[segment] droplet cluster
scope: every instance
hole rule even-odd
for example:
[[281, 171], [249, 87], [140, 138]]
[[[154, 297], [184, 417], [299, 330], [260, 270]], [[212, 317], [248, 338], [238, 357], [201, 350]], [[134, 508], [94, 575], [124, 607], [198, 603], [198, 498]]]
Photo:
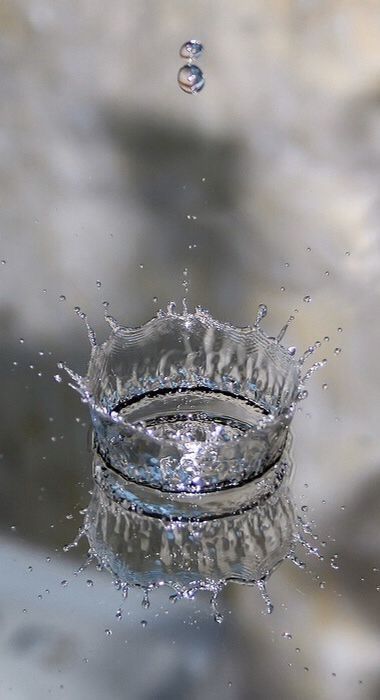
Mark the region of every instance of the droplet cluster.
[[196, 94], [203, 89], [205, 82], [203, 72], [197, 65], [193, 63], [193, 59], [200, 57], [203, 51], [203, 45], [198, 40], [192, 39], [182, 45], [179, 52], [180, 56], [187, 59], [187, 63], [181, 67], [178, 73], [177, 78], [178, 85], [183, 91], [189, 94]]

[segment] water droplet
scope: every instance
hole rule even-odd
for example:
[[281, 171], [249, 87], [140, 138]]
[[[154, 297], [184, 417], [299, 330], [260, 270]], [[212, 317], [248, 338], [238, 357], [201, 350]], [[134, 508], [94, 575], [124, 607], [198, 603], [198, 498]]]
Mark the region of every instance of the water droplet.
[[285, 262], [284, 264], [285, 268], [289, 268], [290, 263], [289, 262]]
[[306, 303], [310, 303], [311, 301], [311, 297], [310, 295], [306, 295], [305, 297], [304, 295], [303, 301]]
[[180, 48], [179, 55], [183, 58], [191, 60], [200, 56], [203, 51], [203, 46], [201, 42], [192, 38], [191, 40], [185, 42]]
[[141, 263], [140, 265], [139, 263], [139, 268], [142, 269], [144, 269], [144, 265]]
[[179, 87], [185, 92], [189, 94], [195, 94], [199, 92], [203, 89], [205, 82], [204, 76], [202, 70], [198, 66], [194, 65], [185, 65], [179, 70], [178, 74], [177, 79]]
[[327, 270], [328, 271], [324, 271], [326, 272], [324, 273], [327, 278], [330, 274], [331, 273]]
[[1, 262], [2, 265], [5, 265], [7, 261], [4, 259], [2, 259]]
[[141, 623], [140, 623], [143, 628], [146, 628], [147, 624], [148, 624], [146, 620], [141, 620]]
[[325, 336], [323, 340], [325, 341], [323, 342], [329, 342], [330, 340], [329, 336]]
[[304, 669], [305, 672], [308, 672], [309, 670], [309, 668], [305, 666]]
[[93, 587], [93, 585], [94, 585], [92, 580], [91, 579], [87, 579], [86, 583], [88, 587]]
[[31, 572], [33, 571], [33, 568], [30, 564], [28, 567], [28, 571]]
[[59, 301], [66, 301], [66, 296], [62, 294], [59, 297]]
[[280, 289], [281, 292], [285, 292], [285, 288], [283, 285]]
[[324, 590], [326, 585], [325, 581], [321, 581], [319, 584], [319, 588], [323, 590], [323, 588]]
[[110, 304], [109, 302], [105, 300], [105, 301], [102, 302], [102, 303], [104, 307], [104, 308], [108, 308]]
[[66, 587], [68, 585], [68, 581], [65, 579], [61, 581], [61, 586]]
[[334, 354], [337, 355], [339, 355], [341, 353], [342, 349], [340, 347], [336, 347], [334, 350]]
[[123, 620], [122, 619], [122, 611], [120, 607], [116, 612], [115, 615], [116, 619], [119, 621]]
[[258, 310], [256, 319], [255, 326], [258, 326], [263, 319], [267, 316], [268, 310], [266, 305], [261, 303], [258, 307]]
[[100, 288], [102, 283], [100, 282], [102, 281], [98, 280], [96, 281], [96, 285], [99, 289]]
[[351, 254], [351, 252], [350, 251], [346, 251], [345, 254], [345, 256], [349, 257]]
[[156, 296], [153, 297], [153, 302], [156, 303], [158, 302], [158, 297]]
[[312, 248], [311, 250], [311, 247], [307, 247], [306, 250], [307, 252], [311, 252]]
[[328, 388], [328, 384], [326, 383], [325, 382], [322, 386], [322, 389], [325, 390]]
[[107, 635], [108, 637], [112, 635], [112, 630], [107, 628], [105, 630], [106, 637]]
[[338, 333], [342, 333], [343, 330], [342, 327], [338, 327], [337, 330]]
[[62, 378], [59, 374], [55, 374], [57, 375], [54, 375], [54, 378], [56, 382], [60, 383], [62, 382]]
[[19, 340], [20, 344], [24, 344], [24, 342], [25, 342], [23, 338], [20, 338]]
[[292, 356], [294, 356], [295, 355], [297, 350], [295, 346], [290, 346], [288, 349], [288, 353]]
[[301, 507], [301, 511], [304, 512], [308, 512], [308, 506], [306, 505], [304, 505]]
[[292, 634], [288, 632], [283, 632], [282, 635], [283, 638], [290, 640], [292, 639]]
[[296, 647], [295, 650], [296, 653], [300, 653], [300, 651], [301, 651], [299, 647]]

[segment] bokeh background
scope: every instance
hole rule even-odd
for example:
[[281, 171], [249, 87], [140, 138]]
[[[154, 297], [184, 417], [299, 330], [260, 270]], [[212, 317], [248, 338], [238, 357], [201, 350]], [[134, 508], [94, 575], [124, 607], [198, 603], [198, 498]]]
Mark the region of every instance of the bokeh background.
[[[380, 251], [379, 247], [380, 107], [380, 6], [378, 0], [149, 0], [2, 0], [0, 4], [0, 197], [1, 451], [0, 697], [21, 700], [49, 698], [155, 700], [222, 699], [377, 700], [380, 696], [379, 360]], [[294, 498], [298, 507], [306, 505], [326, 558], [323, 563], [308, 557], [306, 572], [284, 562], [268, 584], [275, 607], [272, 617], [262, 615], [264, 605], [253, 588], [227, 590], [223, 601], [227, 620], [219, 626], [212, 619], [207, 599], [171, 606], [166, 591], [155, 594], [148, 612], [140, 607], [141, 596], [131, 594], [121, 623], [114, 618], [121, 600], [108, 575], [92, 569], [77, 577], [72, 572], [82, 562], [85, 546], [65, 555], [61, 548], [74, 537], [90, 497], [89, 427], [86, 408], [65, 384], [53, 381], [59, 359], [84, 372], [89, 353], [85, 330], [73, 308], [86, 310], [101, 339], [106, 335], [103, 301], [113, 315], [131, 326], [142, 323], [171, 299], [182, 300], [184, 268], [189, 268], [189, 305], [203, 304], [216, 316], [243, 325], [253, 321], [260, 301], [271, 309], [264, 328], [274, 334], [295, 308], [299, 309], [287, 339], [301, 350], [326, 335], [319, 356], [330, 362], [314, 379], [294, 426]], [[176, 83], [180, 44], [195, 36], [207, 47], [201, 61], [207, 84], [198, 96], [182, 94]]]

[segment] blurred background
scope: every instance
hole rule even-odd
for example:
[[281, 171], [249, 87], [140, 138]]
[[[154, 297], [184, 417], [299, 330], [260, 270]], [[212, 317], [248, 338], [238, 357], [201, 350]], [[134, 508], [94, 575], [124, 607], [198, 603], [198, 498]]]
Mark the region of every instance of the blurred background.
[[[379, 378], [380, 216], [380, 6], [378, 0], [267, 0], [110, 0], [2, 0], [0, 4], [0, 192], [1, 454], [0, 697], [27, 700], [50, 698], [154, 700], [225, 699], [378, 700], [380, 694]], [[77, 577], [73, 573], [83, 560], [85, 544], [65, 555], [61, 547], [74, 538], [90, 498], [89, 425], [86, 408], [66, 384], [53, 381], [59, 359], [84, 372], [90, 355], [85, 330], [73, 307], [85, 310], [101, 338], [106, 337], [103, 301], [114, 316], [131, 326], [144, 322], [171, 299], [181, 302], [184, 268], [189, 268], [189, 305], [203, 304], [217, 317], [243, 325], [254, 321], [259, 302], [270, 307], [265, 329], [274, 335], [296, 307], [299, 311], [286, 339], [301, 351], [318, 339], [328, 364], [311, 382], [309, 396], [294, 422], [295, 503], [306, 512], [323, 546], [324, 562], [306, 557], [306, 572], [284, 562], [268, 583], [275, 610], [268, 618], [258, 593], [250, 588], [228, 589], [222, 602], [227, 616], [222, 626], [214, 623], [207, 598], [171, 606], [166, 590], [153, 595], [150, 610], [140, 608], [141, 595], [129, 596], [122, 621], [114, 619], [121, 600], [108, 575], [92, 568]], [[189, 38], [201, 38], [206, 50], [199, 62], [207, 78], [203, 92], [193, 97], [178, 89], [179, 47]]]

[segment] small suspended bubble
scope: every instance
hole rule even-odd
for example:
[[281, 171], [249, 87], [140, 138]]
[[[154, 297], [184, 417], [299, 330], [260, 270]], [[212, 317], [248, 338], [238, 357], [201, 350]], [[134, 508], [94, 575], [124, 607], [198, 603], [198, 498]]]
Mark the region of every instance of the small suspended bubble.
[[306, 303], [310, 303], [311, 301], [311, 297], [310, 295], [306, 295], [305, 297], [304, 295], [303, 301]]
[[185, 42], [180, 48], [179, 55], [183, 58], [191, 60], [199, 57], [202, 53], [204, 48], [201, 42], [192, 38], [191, 40]]
[[177, 79], [179, 87], [185, 92], [189, 94], [197, 94], [203, 89], [205, 82], [204, 76], [202, 70], [198, 66], [189, 64], [182, 66], [178, 73]]
[[64, 302], [62, 301], [66, 301], [66, 296], [62, 294], [59, 297], [59, 301]]

